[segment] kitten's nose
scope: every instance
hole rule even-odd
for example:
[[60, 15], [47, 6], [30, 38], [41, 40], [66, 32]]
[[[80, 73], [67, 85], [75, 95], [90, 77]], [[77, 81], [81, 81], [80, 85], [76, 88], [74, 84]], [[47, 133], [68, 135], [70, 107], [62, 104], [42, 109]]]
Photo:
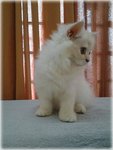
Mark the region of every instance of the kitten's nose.
[[89, 59], [86, 59], [86, 62], [89, 62]]

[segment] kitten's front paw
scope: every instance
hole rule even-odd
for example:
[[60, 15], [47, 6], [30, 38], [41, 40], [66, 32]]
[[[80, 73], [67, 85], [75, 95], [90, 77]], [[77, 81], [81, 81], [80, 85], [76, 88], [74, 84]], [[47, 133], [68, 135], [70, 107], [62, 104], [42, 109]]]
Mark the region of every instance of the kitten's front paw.
[[84, 105], [80, 104], [76, 104], [75, 106], [75, 110], [77, 113], [81, 113], [82, 114], [86, 113], [86, 107]]
[[38, 116], [42, 117], [51, 115], [52, 113], [52, 111], [50, 110], [40, 108], [36, 111], [35, 115]]
[[59, 118], [61, 121], [70, 122], [75, 122], [77, 119], [77, 117], [75, 113], [74, 112], [72, 113], [65, 113], [59, 112]]

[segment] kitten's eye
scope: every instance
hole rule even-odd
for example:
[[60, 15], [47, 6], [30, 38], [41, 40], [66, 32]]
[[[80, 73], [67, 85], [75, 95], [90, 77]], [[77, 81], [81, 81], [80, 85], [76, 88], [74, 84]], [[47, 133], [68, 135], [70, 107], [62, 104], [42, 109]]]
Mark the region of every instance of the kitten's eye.
[[86, 47], [81, 47], [80, 50], [81, 54], [85, 54], [87, 49]]
[[89, 56], [91, 53], [92, 52], [89, 52]]

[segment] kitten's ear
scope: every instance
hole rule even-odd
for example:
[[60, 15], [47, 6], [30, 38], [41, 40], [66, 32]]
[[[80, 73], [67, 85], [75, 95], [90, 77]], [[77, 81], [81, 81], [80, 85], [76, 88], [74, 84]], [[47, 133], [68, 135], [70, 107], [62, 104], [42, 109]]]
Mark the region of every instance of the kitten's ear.
[[71, 29], [68, 29], [67, 34], [67, 36], [71, 39], [72, 39], [80, 32], [84, 25], [84, 22], [83, 21], [79, 21], [81, 22], [76, 23], [69, 28]]

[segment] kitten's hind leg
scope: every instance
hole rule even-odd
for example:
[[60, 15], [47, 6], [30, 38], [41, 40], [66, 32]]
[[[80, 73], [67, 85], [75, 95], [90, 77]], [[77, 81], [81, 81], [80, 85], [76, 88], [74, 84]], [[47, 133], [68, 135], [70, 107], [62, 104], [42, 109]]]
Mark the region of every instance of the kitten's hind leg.
[[52, 102], [48, 100], [41, 100], [41, 101], [40, 105], [35, 114], [37, 116], [42, 116], [40, 117], [48, 116], [52, 114]]
[[82, 114], [86, 113], [86, 108], [83, 104], [77, 103], [75, 106], [75, 112], [78, 113]]

